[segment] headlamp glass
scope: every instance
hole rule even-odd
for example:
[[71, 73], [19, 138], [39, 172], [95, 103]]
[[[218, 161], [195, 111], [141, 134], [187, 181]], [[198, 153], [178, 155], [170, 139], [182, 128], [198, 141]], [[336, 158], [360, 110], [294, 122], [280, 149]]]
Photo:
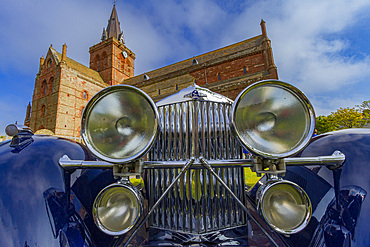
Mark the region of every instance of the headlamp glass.
[[311, 203], [309, 198], [303, 189], [302, 189], [297, 185], [288, 181], [281, 181], [268, 186], [267, 186], [263, 192], [259, 202], [259, 206], [260, 212], [270, 226], [277, 231], [281, 233], [288, 234], [296, 233], [305, 228], [309, 221], [312, 213]]
[[121, 184], [114, 184], [103, 189], [97, 196], [93, 205], [93, 215], [96, 225], [104, 232], [110, 235], [120, 235], [125, 233], [131, 229], [136, 223], [141, 215], [142, 205], [139, 194], [132, 187]]
[[240, 93], [234, 103], [232, 113], [232, 123], [237, 136], [243, 145], [253, 153], [268, 158], [282, 158], [290, 156], [304, 148], [308, 143], [313, 134], [315, 122], [315, 115], [312, 106], [306, 97], [296, 88], [288, 84], [278, 81], [270, 80], [253, 84]]
[[92, 152], [100, 158], [109, 162], [121, 163], [125, 163], [140, 157], [147, 152], [154, 140], [158, 130], [158, 111], [153, 101], [142, 91], [134, 87], [125, 85], [112, 86], [102, 90], [91, 99], [85, 108], [82, 119], [82, 136], [86, 144]]

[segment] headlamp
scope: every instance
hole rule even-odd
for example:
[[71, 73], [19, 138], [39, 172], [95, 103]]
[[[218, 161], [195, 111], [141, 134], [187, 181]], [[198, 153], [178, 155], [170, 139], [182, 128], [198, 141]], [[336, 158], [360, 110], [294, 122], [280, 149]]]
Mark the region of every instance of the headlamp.
[[93, 205], [93, 216], [95, 223], [98, 227], [101, 230], [105, 233], [114, 236], [123, 234], [127, 232], [136, 224], [139, 219], [143, 209], [141, 196], [138, 190], [134, 187], [127, 184], [116, 183], [105, 187], [97, 196]]
[[125, 85], [118, 85], [104, 88], [92, 98], [85, 107], [82, 117], [81, 130], [81, 134], [86, 145], [95, 155], [103, 160], [114, 163], [126, 163], [141, 157], [148, 151], [155, 139], [158, 129], [158, 110], [151, 98], [141, 90], [131, 86]]
[[309, 101], [303, 93], [296, 88], [286, 83], [275, 80], [266, 80], [251, 85], [242, 91], [236, 99], [233, 105], [231, 119], [233, 128], [242, 145], [253, 153], [266, 158], [276, 159], [290, 156], [298, 152], [306, 146], [311, 139], [315, 126], [315, 116], [313, 108]]
[[257, 197], [258, 210], [268, 224], [275, 230], [284, 234], [291, 234], [296, 233], [304, 229], [308, 224], [312, 214], [312, 208], [310, 200], [308, 196], [304, 190], [296, 184], [292, 182], [283, 180], [267, 183], [266, 187], [261, 187]]

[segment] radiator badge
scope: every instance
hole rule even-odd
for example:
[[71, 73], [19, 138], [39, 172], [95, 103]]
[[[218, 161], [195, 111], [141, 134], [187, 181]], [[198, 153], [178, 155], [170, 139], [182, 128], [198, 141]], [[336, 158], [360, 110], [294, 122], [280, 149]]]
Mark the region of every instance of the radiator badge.
[[193, 90], [191, 93], [184, 95], [184, 98], [189, 98], [198, 99], [204, 97], [206, 97], [206, 95], [198, 92], [198, 90]]

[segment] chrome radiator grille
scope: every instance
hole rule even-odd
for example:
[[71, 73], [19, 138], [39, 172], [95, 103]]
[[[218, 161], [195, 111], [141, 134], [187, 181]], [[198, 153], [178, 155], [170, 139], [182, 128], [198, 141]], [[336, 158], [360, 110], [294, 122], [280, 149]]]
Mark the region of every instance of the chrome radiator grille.
[[[229, 160], [242, 158], [243, 152], [241, 147], [231, 132], [229, 118], [232, 104], [198, 100], [191, 100], [184, 102], [169, 104], [158, 107], [160, 115], [160, 131], [157, 140], [150, 151], [148, 157], [149, 161], [184, 161], [192, 157], [203, 157], [208, 160]], [[193, 233], [203, 233], [246, 224], [246, 214], [209, 171], [201, 167], [195, 167], [189, 169], [176, 183], [170, 192], [155, 210], [151, 219], [151, 225], [156, 227]], [[164, 165], [160, 168], [148, 168], [145, 173], [145, 177], [150, 209], [178, 174], [180, 169]], [[243, 203], [245, 201], [244, 194], [245, 183], [244, 178], [244, 167], [224, 167], [215, 168], [216, 172]]]
[[[244, 225], [246, 221], [246, 216], [244, 211], [211, 174], [208, 170], [195, 168], [187, 171], [184, 176], [178, 180], [170, 192], [155, 210], [151, 222], [152, 226], [161, 228], [193, 233], [204, 233], [236, 226]], [[156, 202], [175, 177], [178, 175], [180, 169], [172, 168], [165, 168], [163, 169], [146, 169], [146, 177], [150, 208]], [[245, 202], [244, 191], [244, 171], [242, 167], [215, 168], [216, 173], [221, 177], [242, 202]]]
[[240, 159], [242, 155], [242, 148], [232, 134], [230, 128], [229, 117], [231, 109], [231, 104], [206, 101], [201, 101], [196, 100], [166, 105], [159, 107], [160, 119], [160, 130], [158, 138], [153, 147], [149, 153], [149, 160], [154, 161], [164, 161], [185, 160], [191, 157], [198, 157], [202, 156], [208, 160]]

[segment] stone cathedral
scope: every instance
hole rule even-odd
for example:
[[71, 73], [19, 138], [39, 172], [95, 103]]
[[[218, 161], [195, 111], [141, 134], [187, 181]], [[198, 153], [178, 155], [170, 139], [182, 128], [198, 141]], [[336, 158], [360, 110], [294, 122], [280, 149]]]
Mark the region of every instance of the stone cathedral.
[[140, 75], [134, 76], [135, 53], [126, 46], [115, 6], [114, 4], [107, 26], [103, 31], [100, 42], [89, 48], [90, 58], [90, 63], [88, 67], [72, 59], [67, 56], [67, 44], [63, 45], [61, 54], [55, 48], [50, 46], [45, 57], [41, 56], [39, 70], [36, 76], [32, 102], [27, 107], [25, 122], [33, 131], [42, 130], [47, 130], [59, 136], [80, 136], [80, 119], [83, 109], [91, 97], [100, 90], [110, 85], [125, 84], [135, 86], [144, 90], [155, 102], [195, 83], [200, 86], [204, 87], [233, 99], [247, 86], [254, 82], [265, 79], [278, 79], [277, 69], [274, 63], [271, 44], [266, 32], [265, 21], [261, 21], [261, 34], [237, 43], [166, 66]]

